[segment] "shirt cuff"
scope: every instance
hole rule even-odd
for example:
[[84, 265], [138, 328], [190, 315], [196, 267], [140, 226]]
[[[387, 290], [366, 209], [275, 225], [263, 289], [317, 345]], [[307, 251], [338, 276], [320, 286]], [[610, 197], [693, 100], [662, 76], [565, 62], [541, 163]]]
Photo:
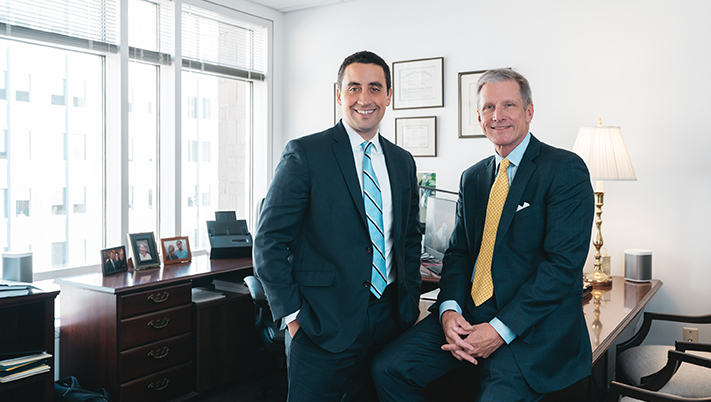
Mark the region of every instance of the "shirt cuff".
[[456, 311], [457, 313], [461, 314], [462, 310], [458, 303], [454, 300], [447, 300], [440, 304], [439, 311], [439, 319], [441, 324], [441, 319], [442, 315], [445, 311], [452, 310]]
[[516, 338], [516, 334], [508, 327], [502, 322], [498, 318], [494, 317], [489, 323], [497, 332], [503, 339], [508, 345]]
[[300, 311], [300, 309], [297, 311], [286, 316], [282, 319], [282, 324], [280, 328], [281, 329], [285, 329], [288, 325], [290, 323], [296, 320], [297, 317]]

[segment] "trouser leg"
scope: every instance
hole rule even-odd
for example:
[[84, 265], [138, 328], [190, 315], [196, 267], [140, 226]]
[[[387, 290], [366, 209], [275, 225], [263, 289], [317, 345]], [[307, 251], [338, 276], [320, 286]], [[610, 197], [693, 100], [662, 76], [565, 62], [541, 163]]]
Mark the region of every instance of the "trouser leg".
[[449, 352], [441, 350], [441, 346], [446, 343], [442, 329], [436, 314], [431, 314], [385, 348], [373, 361], [372, 370], [376, 389], [381, 402], [397, 401], [408, 402], [425, 401], [424, 386], [446, 373], [464, 364], [470, 364], [456, 359]]

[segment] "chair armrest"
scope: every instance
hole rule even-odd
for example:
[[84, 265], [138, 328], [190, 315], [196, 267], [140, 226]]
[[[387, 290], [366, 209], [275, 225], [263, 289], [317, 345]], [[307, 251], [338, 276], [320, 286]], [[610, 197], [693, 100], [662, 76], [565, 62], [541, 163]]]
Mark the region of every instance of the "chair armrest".
[[653, 391], [657, 391], [669, 382], [682, 363], [694, 364], [702, 367], [711, 368], [711, 359], [691, 354], [684, 353], [676, 350], [670, 350], [668, 353], [668, 357], [667, 364], [659, 371], [641, 379], [642, 388]]
[[675, 341], [675, 350], [682, 352], [690, 351], [694, 351], [711, 352], [711, 344], [707, 343], [691, 342], [679, 341]]
[[620, 383], [616, 381], [612, 381], [610, 385], [610, 397], [609, 401], [616, 401], [619, 399], [612, 397], [627, 396], [649, 402], [662, 402], [679, 401], [683, 402], [688, 401], [711, 401], [711, 398], [693, 399], [655, 392]]
[[618, 355], [625, 350], [640, 345], [646, 337], [654, 320], [689, 323], [706, 324], [711, 324], [711, 315], [692, 316], [682, 315], [668, 314], [645, 312], [643, 318], [643, 322], [638, 332], [629, 340], [618, 345], [617, 350]]
[[268, 304], [265, 292], [263, 287], [260, 281], [254, 276], [247, 276], [243, 279], [246, 286], [247, 286], [254, 303], [259, 306], [265, 306]]

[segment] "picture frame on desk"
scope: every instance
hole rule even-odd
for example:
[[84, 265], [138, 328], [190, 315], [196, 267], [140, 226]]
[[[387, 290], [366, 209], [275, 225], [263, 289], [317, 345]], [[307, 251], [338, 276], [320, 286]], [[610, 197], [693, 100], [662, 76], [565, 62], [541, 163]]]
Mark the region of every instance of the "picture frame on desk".
[[165, 238], [161, 240], [161, 247], [163, 251], [163, 261], [164, 265], [168, 265], [173, 264], [191, 261], [191, 254], [188, 237], [186, 236], [178, 236], [180, 237]]
[[121, 273], [126, 272], [128, 269], [126, 258], [126, 250], [124, 245], [116, 247], [101, 250], [102, 273], [104, 277]]
[[160, 267], [161, 264], [158, 255], [155, 239], [153, 232], [146, 232], [144, 233], [140, 233], [128, 234], [128, 239], [132, 249], [133, 261], [134, 270], [141, 270], [156, 267]]

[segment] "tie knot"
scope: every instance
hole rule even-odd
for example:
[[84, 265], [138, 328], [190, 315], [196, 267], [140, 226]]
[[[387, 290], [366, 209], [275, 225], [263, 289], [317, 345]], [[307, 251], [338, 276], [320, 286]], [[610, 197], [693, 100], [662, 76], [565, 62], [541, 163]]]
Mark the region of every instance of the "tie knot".
[[364, 153], [369, 155], [371, 151], [373, 143], [369, 141], [365, 141], [362, 143], [361, 144], [362, 149], [363, 147]]
[[510, 164], [510, 161], [507, 159], [502, 159], [502, 160], [500, 163], [500, 171], [502, 168], [505, 172], [507, 170]]

